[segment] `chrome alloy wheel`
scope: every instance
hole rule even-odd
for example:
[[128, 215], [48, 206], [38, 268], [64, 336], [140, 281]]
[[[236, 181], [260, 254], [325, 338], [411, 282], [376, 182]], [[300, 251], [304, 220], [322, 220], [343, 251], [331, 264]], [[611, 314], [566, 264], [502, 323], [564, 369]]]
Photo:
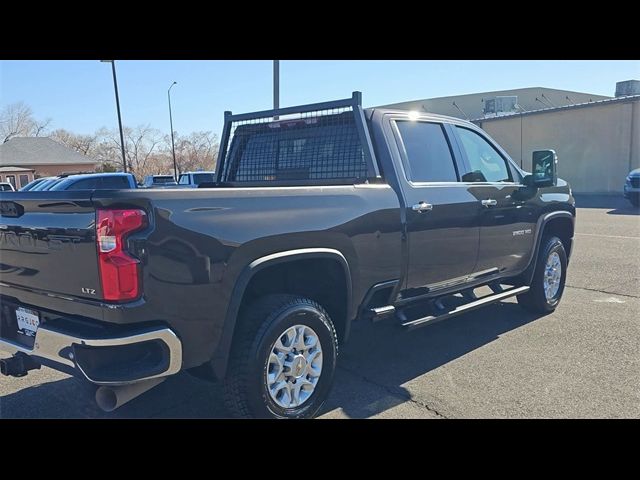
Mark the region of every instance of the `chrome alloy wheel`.
[[562, 272], [562, 267], [560, 258], [557, 252], [552, 252], [548, 258], [545, 267], [543, 285], [546, 299], [549, 301], [553, 299], [557, 294], [560, 287]]
[[283, 408], [292, 408], [300, 406], [311, 397], [320, 378], [323, 360], [320, 341], [315, 331], [307, 325], [296, 325], [289, 328], [276, 340], [271, 349], [267, 364], [266, 379], [267, 389], [273, 401]]

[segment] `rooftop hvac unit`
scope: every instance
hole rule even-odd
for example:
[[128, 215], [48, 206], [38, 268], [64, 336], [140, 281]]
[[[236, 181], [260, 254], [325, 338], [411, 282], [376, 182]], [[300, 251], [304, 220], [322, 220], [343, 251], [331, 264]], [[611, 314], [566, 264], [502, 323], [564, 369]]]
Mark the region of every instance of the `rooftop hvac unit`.
[[518, 101], [518, 96], [497, 96], [495, 97], [489, 98], [484, 101], [484, 107], [483, 112], [485, 116], [497, 116], [509, 113], [515, 112]]
[[616, 82], [616, 89], [615, 96], [617, 97], [635, 95], [640, 95], [640, 80], [629, 80], [627, 81]]

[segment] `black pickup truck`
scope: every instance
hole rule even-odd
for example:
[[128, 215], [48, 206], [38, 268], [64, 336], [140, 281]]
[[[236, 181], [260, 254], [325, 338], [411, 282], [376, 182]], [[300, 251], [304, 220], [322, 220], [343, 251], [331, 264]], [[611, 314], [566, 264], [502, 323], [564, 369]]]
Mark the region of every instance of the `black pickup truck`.
[[556, 157], [552, 150], [534, 152], [532, 174], [523, 172], [487, 134], [470, 122], [426, 113], [362, 108], [358, 91], [349, 99], [240, 115], [226, 113], [215, 183], [197, 189], [31, 192], [0, 193], [0, 349], [13, 355], [0, 360], [1, 373], [17, 377], [43, 365], [81, 376], [97, 386], [96, 398], [102, 409], [111, 410], [181, 370], [224, 383], [225, 403], [236, 416], [302, 418], [315, 416], [327, 398], [334, 374], [339, 344], [348, 338], [352, 321], [388, 319], [407, 329], [421, 327], [515, 295], [523, 308], [543, 314], [554, 311], [562, 295], [574, 231], [575, 205], [569, 185], [556, 177]]

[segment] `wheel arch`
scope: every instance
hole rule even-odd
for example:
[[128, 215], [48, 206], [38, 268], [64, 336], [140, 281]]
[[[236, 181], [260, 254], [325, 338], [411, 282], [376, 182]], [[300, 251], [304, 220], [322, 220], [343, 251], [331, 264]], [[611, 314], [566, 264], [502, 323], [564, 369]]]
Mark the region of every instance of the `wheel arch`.
[[[574, 232], [574, 216], [569, 216], [562, 214], [564, 215], [555, 215], [551, 217], [545, 222], [541, 238], [547, 233], [551, 233], [560, 238], [563, 244], [568, 260], [571, 254]], [[565, 212], [557, 212], [561, 214]], [[538, 243], [538, 249], [539, 247], [539, 241]]]
[[[345, 295], [344, 314], [344, 323], [341, 329], [335, 328], [341, 330], [343, 339], [347, 337], [350, 329], [350, 324], [353, 317], [352, 279], [349, 264], [343, 254], [338, 250], [327, 248], [306, 248], [279, 252], [261, 257], [253, 261], [244, 268], [239, 275], [232, 292], [225, 317], [221, 339], [212, 359], [213, 372], [216, 378], [224, 378], [238, 318], [244, 297], [251, 285], [252, 280], [256, 279], [259, 273], [273, 267], [311, 260], [322, 260], [334, 262], [339, 265], [344, 279]], [[279, 293], [290, 293], [285, 291]]]
[[540, 218], [538, 227], [536, 229], [536, 235], [532, 255], [528, 265], [522, 275], [522, 283], [528, 285], [531, 283], [533, 276], [542, 240], [546, 233], [551, 232], [560, 238], [566, 251], [568, 262], [572, 249], [575, 224], [575, 214], [569, 211], [563, 210], [558, 210], [547, 213]]

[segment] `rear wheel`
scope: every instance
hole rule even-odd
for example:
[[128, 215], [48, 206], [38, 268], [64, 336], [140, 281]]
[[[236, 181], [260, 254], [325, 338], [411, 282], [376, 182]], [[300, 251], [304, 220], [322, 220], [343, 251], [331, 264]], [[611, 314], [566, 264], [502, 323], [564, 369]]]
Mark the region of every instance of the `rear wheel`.
[[554, 311], [560, 302], [564, 289], [566, 277], [567, 259], [563, 244], [559, 238], [554, 236], [547, 236], [542, 239], [532, 282], [528, 292], [517, 297], [519, 304], [527, 310], [537, 313], [550, 313]]
[[319, 304], [307, 298], [289, 295], [270, 295], [261, 298], [244, 310], [240, 320], [239, 330], [235, 338], [224, 384], [225, 405], [235, 417], [256, 418], [310, 418], [316, 415], [326, 400], [332, 384], [337, 358], [337, 338], [333, 324], [328, 314]]

